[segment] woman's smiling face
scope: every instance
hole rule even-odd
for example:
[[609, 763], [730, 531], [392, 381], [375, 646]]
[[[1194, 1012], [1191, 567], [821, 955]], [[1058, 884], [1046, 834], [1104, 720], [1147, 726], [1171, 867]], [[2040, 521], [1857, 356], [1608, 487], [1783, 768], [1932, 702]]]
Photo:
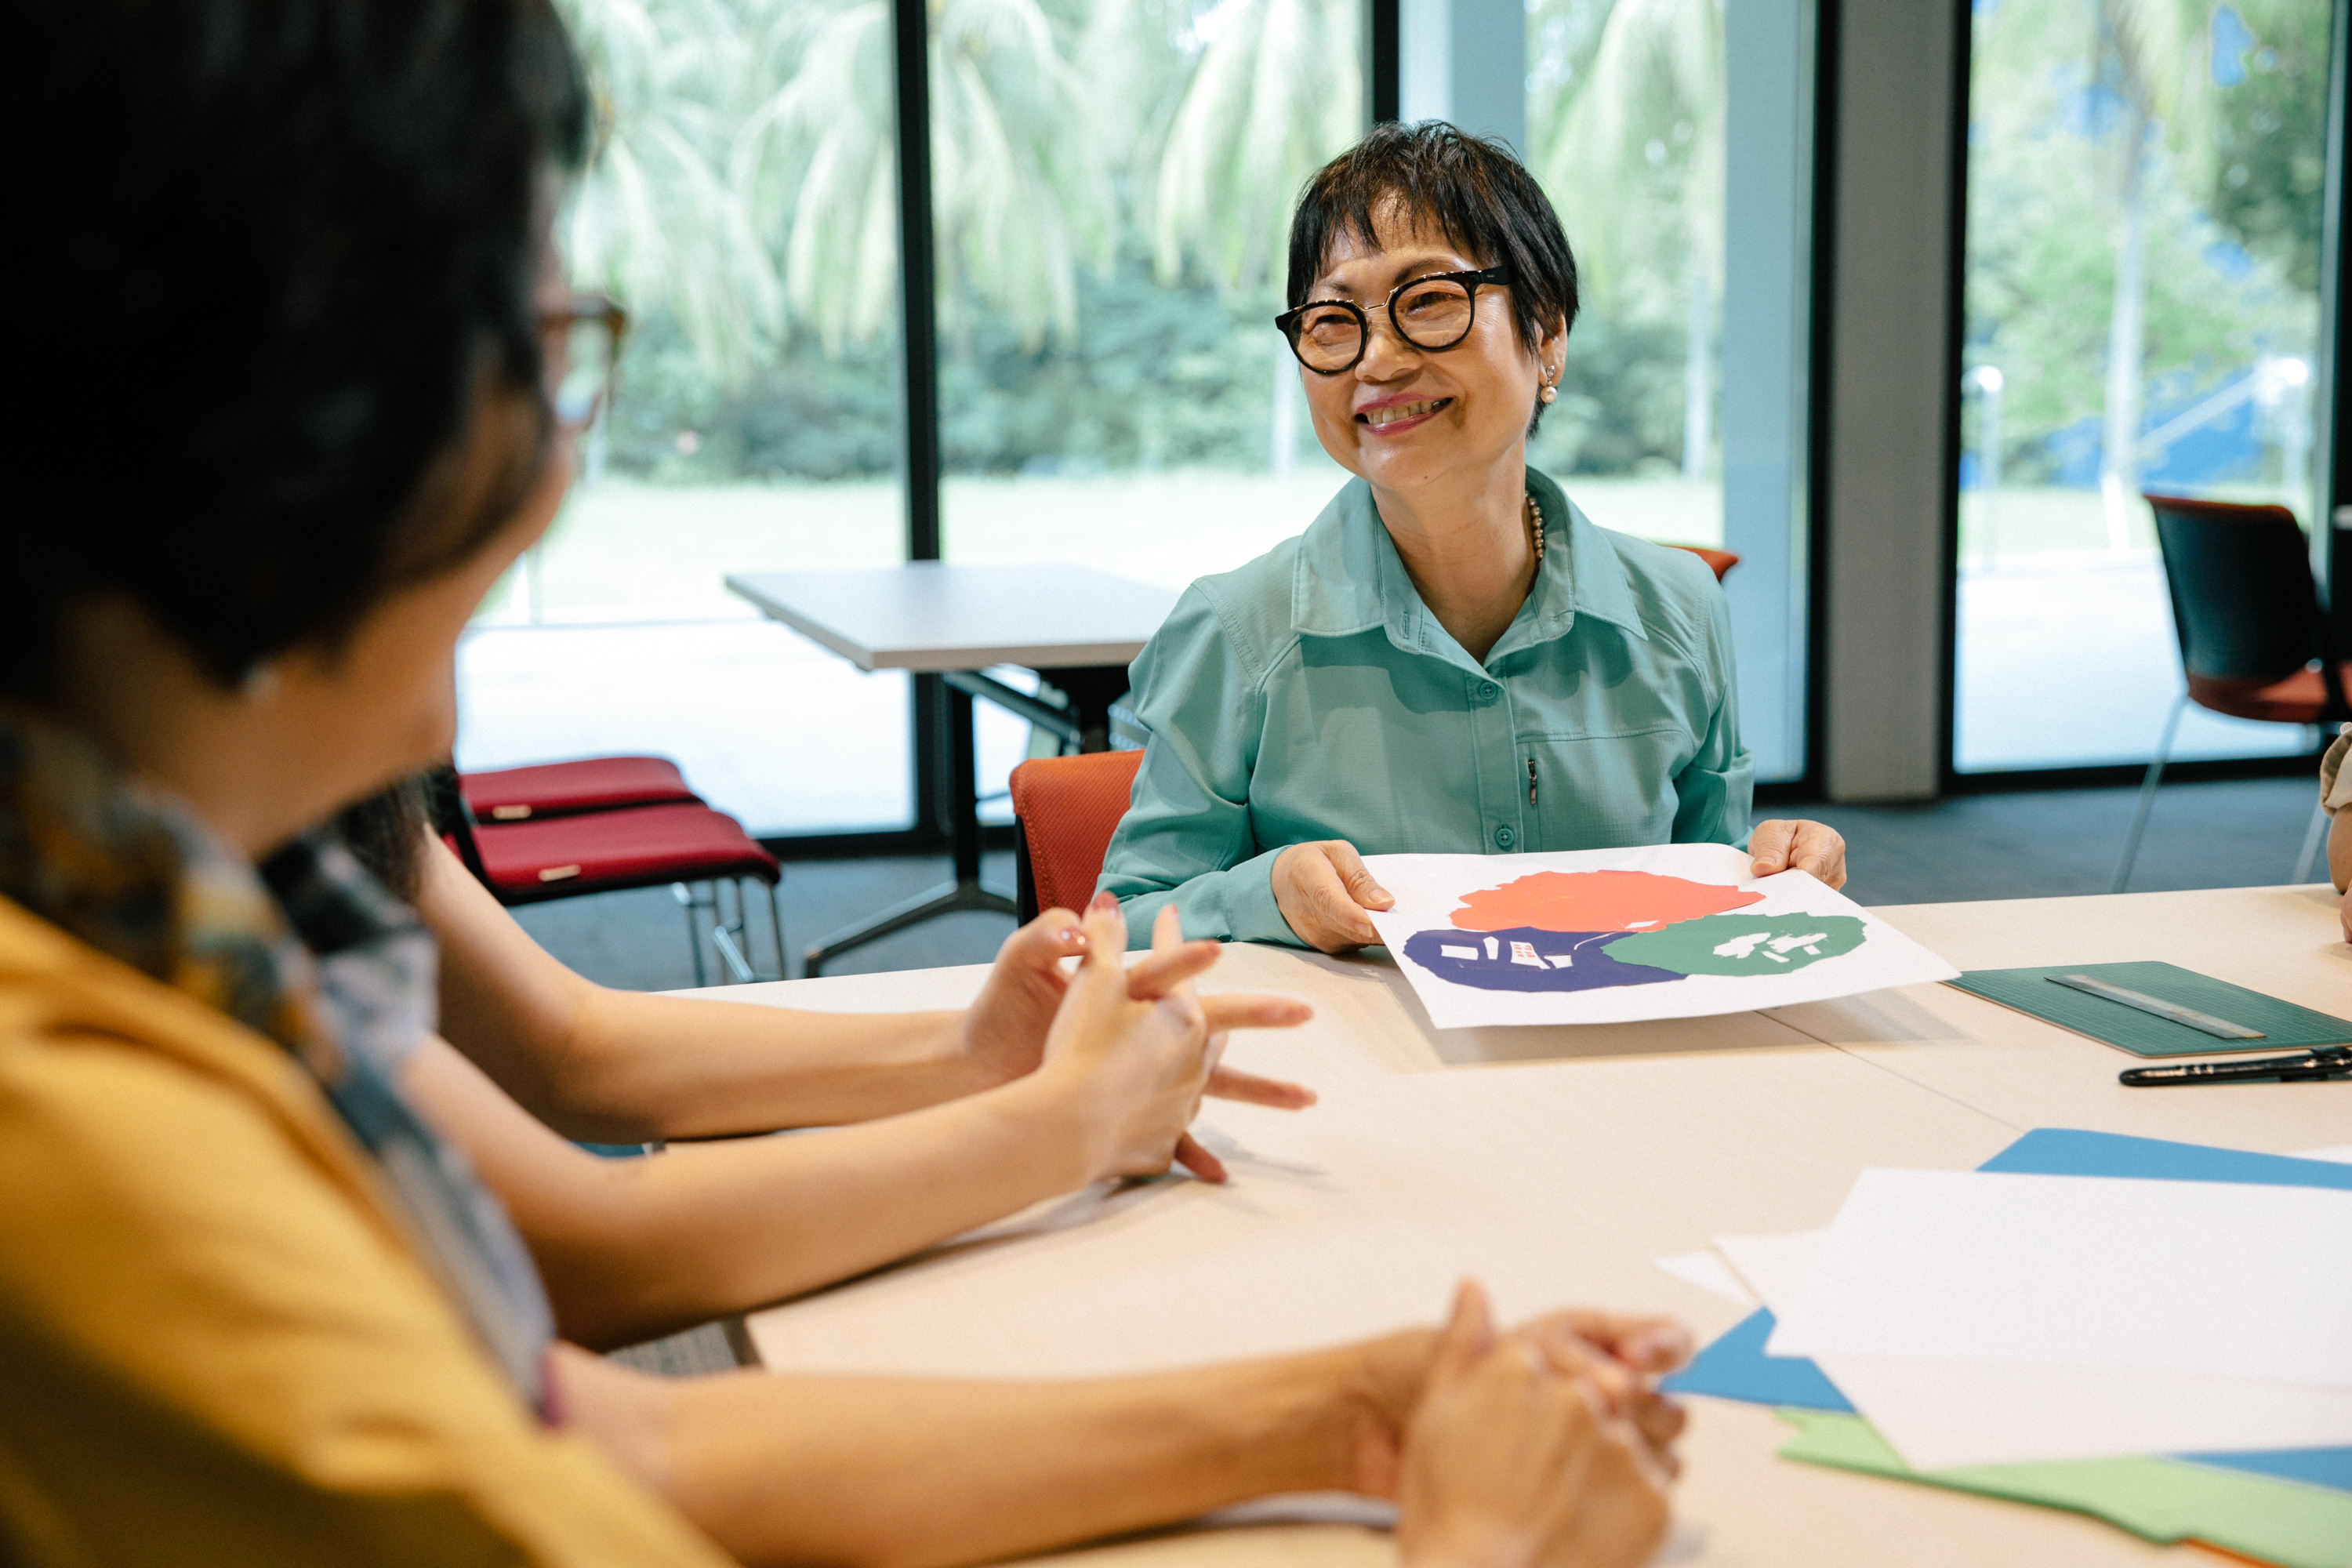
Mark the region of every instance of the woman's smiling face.
[[1377, 210], [1372, 237], [1343, 229], [1336, 237], [1307, 300], [1348, 299], [1363, 308], [1373, 325], [1363, 356], [1352, 369], [1334, 375], [1299, 372], [1318, 439], [1333, 458], [1381, 490], [1409, 492], [1452, 477], [1483, 477], [1506, 459], [1522, 464], [1526, 429], [1549, 366], [1555, 374], [1563, 342], [1557, 333], [1531, 345], [1519, 341], [1506, 287], [1486, 284], [1476, 290], [1474, 325], [1463, 342], [1446, 351], [1423, 351], [1399, 340], [1387, 315], [1386, 301], [1399, 284], [1433, 274], [1481, 269], [1491, 262], [1460, 253], [1439, 227], [1391, 203]]

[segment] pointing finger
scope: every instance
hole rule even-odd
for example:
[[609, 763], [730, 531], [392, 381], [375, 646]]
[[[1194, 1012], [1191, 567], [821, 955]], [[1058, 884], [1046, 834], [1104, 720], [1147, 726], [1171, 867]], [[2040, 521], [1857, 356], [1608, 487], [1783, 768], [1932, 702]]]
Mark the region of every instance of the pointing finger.
[[1221, 1161], [1195, 1140], [1191, 1134], [1187, 1133], [1180, 1137], [1173, 1152], [1173, 1163], [1181, 1166], [1200, 1180], [1213, 1184], [1224, 1184], [1228, 1179], [1228, 1173]]
[[1318, 1095], [1302, 1085], [1221, 1068], [1209, 1074], [1204, 1092], [1209, 1096], [1279, 1109], [1298, 1110], [1316, 1104]]
[[1311, 1019], [1313, 1010], [1305, 1003], [1292, 997], [1233, 992], [1202, 998], [1203, 1013], [1213, 1032], [1246, 1028], [1292, 1027]]

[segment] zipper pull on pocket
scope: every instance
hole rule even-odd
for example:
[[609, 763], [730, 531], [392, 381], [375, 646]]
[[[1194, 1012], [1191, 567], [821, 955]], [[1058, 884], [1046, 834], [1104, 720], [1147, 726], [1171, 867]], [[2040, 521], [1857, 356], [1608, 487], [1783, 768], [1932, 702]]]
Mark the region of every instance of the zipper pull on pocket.
[[1528, 805], [1532, 807], [1536, 805], [1538, 798], [1538, 775], [1536, 760], [1531, 754], [1528, 759]]

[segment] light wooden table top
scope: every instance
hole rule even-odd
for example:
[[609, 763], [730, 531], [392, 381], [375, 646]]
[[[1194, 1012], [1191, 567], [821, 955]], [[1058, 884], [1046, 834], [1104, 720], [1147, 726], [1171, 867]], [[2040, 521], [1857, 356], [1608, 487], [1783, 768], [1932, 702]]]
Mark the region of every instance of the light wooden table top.
[[[2352, 1142], [2352, 1081], [2128, 1090], [2116, 1081], [2127, 1055], [1947, 986], [1928, 985], [1760, 1014], [1631, 1026], [1436, 1031], [1384, 957], [1343, 959], [1237, 945], [1209, 976], [1209, 988], [1291, 991], [1316, 1005], [1316, 1020], [1297, 1031], [1236, 1037], [1229, 1060], [1313, 1084], [1323, 1102], [1298, 1115], [1211, 1102], [1197, 1130], [1234, 1172], [1223, 1189], [1181, 1179], [1087, 1191], [848, 1285], [751, 1316], [745, 1328], [764, 1365], [797, 1370], [1045, 1377], [1138, 1370], [1295, 1349], [1435, 1319], [1460, 1275], [1486, 1279], [1507, 1315], [1578, 1302], [1674, 1313], [1711, 1337], [1743, 1310], [1658, 1269], [1652, 1259], [1704, 1247], [1714, 1235], [1788, 1231], [1826, 1224], [1864, 1165], [1971, 1168], [2032, 1126], [2078, 1127], [2281, 1152]], [[1695, 1398], [1674, 1536], [1658, 1561], [1680, 1564], [2137, 1563], [2205, 1554], [2159, 1550], [2084, 1518], [1777, 1460], [1787, 1429], [1759, 1407]], [[2352, 1012], [2352, 959], [2325, 889], [2264, 889], [1886, 908], [1874, 911], [1963, 969], [2160, 958], [2337, 1014]], [[1392, 1562], [1389, 1537], [1358, 1523], [1256, 1523], [1156, 1536], [1072, 1554], [1130, 1565]], [[972, 967], [726, 989], [728, 997], [849, 1012], [962, 1004], [985, 972]]]
[[1175, 593], [1085, 567], [1061, 563], [961, 564], [920, 561], [898, 567], [730, 574], [726, 585], [762, 611], [866, 670], [891, 668], [931, 672], [968, 671], [1004, 663], [1042, 669], [1129, 664], [1174, 606]]

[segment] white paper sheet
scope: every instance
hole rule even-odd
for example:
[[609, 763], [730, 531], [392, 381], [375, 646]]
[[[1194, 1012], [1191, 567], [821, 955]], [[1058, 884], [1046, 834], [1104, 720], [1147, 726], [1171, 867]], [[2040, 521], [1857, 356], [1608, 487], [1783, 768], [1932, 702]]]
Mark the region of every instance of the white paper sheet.
[[1752, 1309], [1760, 1303], [1720, 1255], [1712, 1249], [1654, 1258], [1653, 1263], [1663, 1271], [1738, 1305]]
[[1806, 873], [1790, 872], [1759, 880], [1748, 875], [1749, 857], [1726, 845], [1689, 844], [1610, 850], [1518, 856], [1396, 855], [1369, 857], [1366, 864], [1397, 905], [1371, 919], [1437, 1027], [1612, 1023], [1744, 1012], [1955, 977], [1958, 971]]
[[1817, 1248], [1801, 1288], [1779, 1308], [1769, 1352], [1830, 1361], [1841, 1356], [2185, 1373], [2352, 1389], [2352, 1338], [2340, 1331], [2352, 1293], [2352, 1194], [2320, 1189], [2107, 1178], [1872, 1169], [1863, 1173]]
[[1816, 1360], [1822, 1371], [1910, 1465], [1918, 1469], [2138, 1455], [2352, 1445], [2352, 1391], [2270, 1382], [2173, 1373], [1827, 1356]]
[[1794, 1296], [1802, 1284], [1824, 1231], [1817, 1230], [1773, 1236], [1725, 1237], [1715, 1238], [1715, 1246], [1739, 1278], [1764, 1305], [1779, 1312], [1781, 1305]]
[[[1924, 1468], [2159, 1453], [2352, 1444], [2352, 1392], [2271, 1382], [2157, 1373], [1832, 1355], [1815, 1359], [1825, 1374], [1912, 1466]], [[1715, 1247], [1767, 1306], [1780, 1311], [1800, 1292], [1826, 1230], [1781, 1235], [1718, 1237]]]

